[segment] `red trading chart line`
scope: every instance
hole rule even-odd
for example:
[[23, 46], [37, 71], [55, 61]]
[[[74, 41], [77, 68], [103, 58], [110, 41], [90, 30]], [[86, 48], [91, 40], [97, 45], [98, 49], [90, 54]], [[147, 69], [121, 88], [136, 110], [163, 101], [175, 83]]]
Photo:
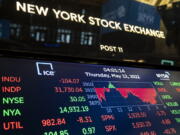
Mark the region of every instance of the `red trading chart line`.
[[[153, 88], [116, 88], [115, 90], [119, 92], [123, 98], [126, 98], [124, 99], [128, 98], [129, 94], [131, 94], [139, 98], [142, 102], [149, 103], [155, 105], [153, 104], [157, 104], [157, 102], [155, 98], [157, 97], [157, 94], [155, 89]], [[111, 91], [110, 88], [95, 88], [95, 90], [99, 100], [102, 102], [102, 100], [106, 100], [105, 93], [105, 92], [109, 92]]]
[[[159, 105], [164, 105], [161, 99], [156, 90], [151, 83], [147, 82], [132, 82], [134, 83], [128, 82], [123, 82], [125, 83], [113, 81], [112, 82], [100, 81], [96, 81], [98, 82], [93, 82], [94, 84], [94, 89], [98, 98], [98, 99], [101, 103], [101, 107], [103, 108], [106, 107], [104, 108], [110, 107], [108, 108], [121, 107], [125, 107], [140, 106]], [[110, 99], [112, 100], [108, 100], [108, 98]], [[109, 95], [110, 97], [107, 96]]]

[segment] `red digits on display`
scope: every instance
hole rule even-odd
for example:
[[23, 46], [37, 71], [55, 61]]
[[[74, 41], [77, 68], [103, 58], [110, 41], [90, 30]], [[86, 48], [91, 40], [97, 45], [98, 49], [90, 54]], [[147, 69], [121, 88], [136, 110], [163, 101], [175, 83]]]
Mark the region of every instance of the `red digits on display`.
[[101, 115], [101, 117], [102, 121], [115, 120], [115, 119], [114, 115]]
[[156, 135], [158, 134], [154, 131], [149, 131], [151, 132], [145, 131], [147, 132], [141, 132], [140, 135]]
[[132, 119], [135, 118], [146, 118], [147, 117], [147, 113], [145, 112], [138, 112], [136, 113], [128, 113], [128, 117]]
[[176, 91], [179, 92], [180, 92], [180, 88], [176, 88]]
[[168, 114], [163, 110], [159, 110], [161, 111], [156, 111], [156, 115], [160, 117], [161, 116], [166, 116]]
[[77, 122], [82, 123], [92, 123], [93, 122], [91, 116], [80, 116], [79, 118], [78, 116]]
[[161, 93], [165, 92], [168, 92], [166, 88], [158, 88], [158, 92], [163, 92]]
[[106, 132], [112, 132], [117, 131], [117, 129], [115, 125], [106, 125], [105, 128]]
[[74, 78], [62, 78], [58, 81], [61, 83], [66, 84], [79, 84], [80, 83], [80, 79]]
[[58, 93], [82, 93], [83, 91], [84, 90], [80, 87], [54, 87], [55, 92]]
[[161, 124], [165, 125], [169, 125], [172, 124], [172, 123], [170, 119], [163, 119], [161, 122]]
[[174, 134], [178, 133], [177, 132], [175, 128], [167, 128], [169, 129], [165, 129], [163, 133], [169, 135]]
[[150, 121], [147, 121], [143, 122], [133, 122], [132, 124], [133, 128], [142, 128], [151, 127], [152, 125]]
[[50, 119], [42, 120], [41, 122], [43, 127], [50, 126], [63, 125], [67, 124], [66, 123], [66, 122], [65, 118], [58, 118], [56, 119]]

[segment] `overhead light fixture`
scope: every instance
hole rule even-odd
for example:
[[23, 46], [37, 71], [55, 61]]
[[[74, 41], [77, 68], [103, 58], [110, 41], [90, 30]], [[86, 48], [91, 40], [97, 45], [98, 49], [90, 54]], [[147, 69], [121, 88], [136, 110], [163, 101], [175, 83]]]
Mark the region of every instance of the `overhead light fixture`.
[[138, 62], [136, 60], [132, 59], [123, 59], [124, 62]]
[[134, 0], [136, 1], [147, 4], [153, 6], [160, 6], [167, 5], [167, 6], [171, 4], [176, 2], [180, 2], [180, 0]]
[[150, 5], [155, 6], [159, 0], [136, 0], [136, 1]]

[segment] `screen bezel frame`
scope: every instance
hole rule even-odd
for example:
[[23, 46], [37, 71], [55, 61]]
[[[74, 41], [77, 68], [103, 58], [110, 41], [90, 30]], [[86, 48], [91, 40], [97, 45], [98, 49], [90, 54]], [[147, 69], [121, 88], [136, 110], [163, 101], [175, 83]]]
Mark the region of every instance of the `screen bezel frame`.
[[71, 63], [88, 64], [99, 65], [114, 66], [138, 68], [151, 69], [169, 70], [172, 71], [180, 71], [180, 67], [173, 66], [161, 65], [156, 65], [144, 63], [130, 62], [125, 62], [119, 61], [119, 62], [115, 60], [109, 60], [101, 59], [87, 58], [67, 56], [63, 56], [45, 55], [36, 54], [20, 52], [9, 52], [5, 51], [5, 52], [0, 51], [0, 58], [20, 59], [29, 60], [34, 60], [49, 61], [62, 62]]

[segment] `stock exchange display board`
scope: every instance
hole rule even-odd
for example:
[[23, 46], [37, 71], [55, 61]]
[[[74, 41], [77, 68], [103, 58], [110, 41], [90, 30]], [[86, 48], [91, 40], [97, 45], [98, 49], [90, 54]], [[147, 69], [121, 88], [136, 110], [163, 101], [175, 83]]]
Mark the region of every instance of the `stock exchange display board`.
[[19, 59], [0, 58], [1, 67], [0, 65], [1, 109], [1, 114], [0, 118], [1, 124], [1, 135], [180, 135], [180, 129], [180, 72], [178, 71], [170, 71], [166, 70], [116, 66], [100, 65], [87, 64], [69, 63], [50, 61], [43, 61]]

